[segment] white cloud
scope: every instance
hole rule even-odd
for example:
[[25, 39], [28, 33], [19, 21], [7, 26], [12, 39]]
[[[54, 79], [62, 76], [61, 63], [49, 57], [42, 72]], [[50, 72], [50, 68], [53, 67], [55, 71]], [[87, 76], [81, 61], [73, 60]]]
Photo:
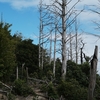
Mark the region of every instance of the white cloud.
[[[100, 5], [100, 2], [97, 0], [80, 0], [80, 3], [79, 1], [75, 7], [77, 10], [81, 10], [84, 9], [84, 11], [80, 14], [78, 18], [82, 21], [87, 21], [94, 20], [97, 19], [95, 20], [99, 19], [99, 16], [96, 14], [95, 14], [89, 10], [88, 11], [89, 8], [93, 9], [94, 6], [92, 5]], [[68, 6], [68, 8], [70, 8], [79, 0], [72, 0], [72, 1]]]
[[[0, 2], [8, 3], [12, 5], [14, 8], [19, 9], [20, 8], [21, 9], [22, 8], [33, 7], [38, 5], [40, 0], [0, 0]], [[77, 6], [79, 7], [83, 7], [85, 5], [92, 5], [96, 4], [94, 5], [98, 4], [98, 0], [81, 0], [81, 2], [79, 2]], [[47, 4], [51, 2], [51, 0], [43, 0], [43, 2]], [[72, 5], [78, 0], [74, 0], [69, 4]], [[60, 1], [62, 0], [57, 0]]]
[[[14, 8], [19, 10], [20, 9], [32, 7], [36, 7], [39, 3], [40, 0], [0, 0], [0, 2], [4, 3], [8, 3]], [[49, 2], [49, 0], [45, 0], [42, 2], [47, 3]]]
[[[0, 2], [7, 3], [8, 3], [14, 8], [18, 10], [31, 7], [37, 7], [37, 5], [38, 5], [40, 0], [0, 0]], [[85, 6], [83, 5], [97, 5], [98, 4], [98, 0], [80, 0], [82, 1], [78, 3], [76, 7], [76, 8], [81, 9]], [[79, 20], [84, 20], [95, 19], [96, 18], [97, 20], [98, 16], [97, 17], [94, 13], [86, 12], [82, 12], [79, 17], [81, 19]], [[73, 4], [74, 4], [79, 0], [72, 0], [72, 1], [69, 5], [68, 4], [69, 8], [73, 6]], [[43, 3], [48, 4], [52, 1], [50, 0], [43, 0]], [[62, 0], [57, 0], [60, 1]]]

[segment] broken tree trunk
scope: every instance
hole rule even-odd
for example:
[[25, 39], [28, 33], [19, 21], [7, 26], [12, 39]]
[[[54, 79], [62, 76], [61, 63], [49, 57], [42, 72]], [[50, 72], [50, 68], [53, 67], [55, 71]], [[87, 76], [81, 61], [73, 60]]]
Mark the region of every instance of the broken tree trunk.
[[95, 46], [94, 54], [92, 60], [91, 60], [90, 73], [89, 86], [88, 96], [88, 100], [93, 100], [94, 96], [93, 96], [96, 82], [96, 78], [97, 66], [98, 58], [97, 60], [98, 50], [98, 46]]

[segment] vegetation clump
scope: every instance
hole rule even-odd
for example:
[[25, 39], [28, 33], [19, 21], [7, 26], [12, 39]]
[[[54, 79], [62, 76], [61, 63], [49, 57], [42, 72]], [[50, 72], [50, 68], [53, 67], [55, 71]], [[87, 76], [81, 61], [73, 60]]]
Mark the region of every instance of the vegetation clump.
[[35, 95], [34, 90], [33, 92], [32, 88], [29, 87], [24, 80], [18, 79], [19, 80], [15, 80], [14, 85], [13, 92], [15, 95], [26, 96], [31, 95], [29, 94], [34, 95]]

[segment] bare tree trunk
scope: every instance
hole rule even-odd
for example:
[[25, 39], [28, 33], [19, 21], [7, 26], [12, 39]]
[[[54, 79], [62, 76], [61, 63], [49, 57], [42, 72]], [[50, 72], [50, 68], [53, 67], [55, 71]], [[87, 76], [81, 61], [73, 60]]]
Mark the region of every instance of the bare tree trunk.
[[52, 52], [52, 32], [50, 32], [50, 59], [49, 64], [51, 64]]
[[[53, 63], [53, 74], [55, 78], [55, 66], [56, 66], [56, 38], [58, 38], [56, 37], [56, 27], [55, 27], [55, 40], [54, 40], [54, 63]], [[56, 26], [56, 25], [55, 25]]]
[[43, 34], [43, 24], [42, 26], [42, 61], [41, 68], [43, 69], [44, 57], [44, 49], [43, 51], [44, 46], [43, 41], [44, 43]]
[[65, 80], [66, 72], [66, 61], [67, 63], [66, 54], [66, 0], [62, 0], [62, 79]]
[[83, 62], [83, 50], [85, 43], [82, 42], [84, 41], [81, 41], [82, 45], [82, 47], [80, 49], [80, 55], [81, 65]]
[[23, 63], [22, 66], [22, 79], [23, 77], [24, 67], [25, 63]]
[[28, 67], [26, 67], [26, 71], [27, 83], [28, 81]]
[[78, 41], [77, 40], [78, 40], [77, 36], [78, 38], [77, 32], [78, 28], [77, 30], [77, 20], [75, 19], [76, 20], [75, 23], [75, 27], [76, 37], [76, 45], [75, 49], [76, 53], [76, 65], [78, 62]]
[[93, 95], [95, 87], [96, 81], [96, 76], [97, 68], [98, 56], [97, 58], [98, 54], [98, 46], [95, 46], [95, 48], [93, 58], [91, 61], [90, 73], [90, 77], [89, 82], [90, 80], [89, 85], [88, 98], [88, 100], [94, 100], [94, 96]]
[[40, 23], [39, 36], [39, 68], [41, 65], [41, 41], [42, 29], [42, 0], [40, 0], [40, 5], [39, 3], [40, 8], [39, 6], [40, 19]]
[[18, 67], [17, 65], [16, 72], [16, 79], [18, 79]]
[[67, 60], [70, 60], [69, 49], [67, 52]]
[[[43, 41], [44, 43], [43, 38], [43, 24], [42, 13], [43, 9], [42, 11], [43, 7], [42, 9], [43, 3], [42, 5], [43, 1], [41, 0], [40, 1], [39, 7], [40, 17], [40, 26], [39, 39], [39, 68], [40, 66], [43, 70], [43, 61], [44, 57], [43, 59], [44, 54], [43, 47]], [[42, 48], [42, 49], [41, 50], [41, 48]]]
[[[41, 33], [40, 31], [39, 37], [39, 68], [41, 63], [40, 62], [41, 62], [40, 57], [41, 59], [41, 44], [40, 46], [41, 42]], [[40, 27], [41, 27], [41, 26], [40, 25]]]
[[72, 61], [73, 60], [72, 55], [72, 36], [70, 32], [70, 60]]

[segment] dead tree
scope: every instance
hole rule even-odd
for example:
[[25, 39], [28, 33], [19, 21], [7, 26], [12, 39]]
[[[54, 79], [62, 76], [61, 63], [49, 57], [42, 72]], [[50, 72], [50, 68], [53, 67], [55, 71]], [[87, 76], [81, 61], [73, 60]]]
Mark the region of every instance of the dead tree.
[[73, 52], [72, 47], [72, 41], [73, 37], [72, 39], [72, 33], [70, 33], [70, 60], [73, 61], [72, 52]]
[[[55, 0], [55, 4], [53, 6], [57, 8], [57, 11], [56, 12], [52, 11], [53, 13], [58, 14], [56, 15], [60, 18], [59, 19], [57, 23], [60, 23], [56, 26], [58, 26], [57, 29], [57, 30], [61, 35], [61, 42], [62, 42], [61, 46], [62, 50], [61, 48], [62, 56], [62, 70], [61, 71], [62, 75], [62, 79], [64, 79], [65, 81], [67, 66], [67, 49], [66, 51], [67, 39], [68, 39], [67, 36], [68, 32], [67, 31], [70, 26], [75, 22], [75, 18], [84, 10], [79, 11], [81, 12], [76, 12], [76, 14], [73, 18], [72, 16], [75, 12], [74, 7], [81, 1], [79, 0], [74, 4], [73, 3], [72, 7], [69, 8], [68, 6], [71, 2], [71, 0], [69, 1], [65, 0], [61, 0], [61, 2], [57, 0]], [[60, 6], [57, 6], [58, 5]]]
[[[50, 55], [49, 53], [50, 59], [49, 60], [49, 64], [51, 64], [52, 52], [52, 31], [51, 29], [50, 31]], [[52, 29], [52, 25], [51, 28]]]
[[95, 46], [94, 54], [92, 60], [91, 60], [90, 73], [89, 86], [88, 96], [88, 100], [94, 100], [94, 93], [96, 81], [97, 65], [98, 59], [97, 55], [98, 57], [98, 46]]
[[55, 31], [54, 44], [54, 56], [53, 61], [54, 59], [53, 66], [53, 74], [55, 78], [55, 72], [56, 60], [56, 46], [57, 34], [57, 19], [56, 21], [57, 17], [56, 15], [55, 17]]
[[39, 68], [41, 64], [41, 40], [42, 28], [42, 14], [41, 16], [42, 12], [42, 0], [40, 0], [39, 8], [40, 16], [40, 22], [39, 35]]
[[76, 38], [75, 37], [76, 41], [76, 45], [75, 47], [76, 55], [76, 65], [78, 62], [78, 35], [77, 30], [78, 32], [77, 23], [77, 19], [75, 19], [75, 26]]
[[82, 42], [84, 41], [81, 41], [82, 45], [82, 47], [80, 49], [80, 59], [82, 65], [83, 62], [83, 50], [85, 43]]
[[[44, 39], [48, 37], [50, 35], [47, 34], [46, 36], [43, 31], [44, 31], [44, 26], [48, 25], [46, 24], [48, 23], [44, 23], [49, 21], [45, 21], [48, 14], [49, 13], [45, 12], [47, 9], [43, 7], [43, 0], [40, 0], [39, 6], [40, 20], [39, 34], [39, 68], [40, 66], [42, 70], [43, 69], [44, 61], [44, 44], [47, 40], [45, 41]], [[48, 19], [49, 19], [49, 18], [48, 17]]]
[[16, 79], [18, 79], [18, 65], [16, 68]]
[[[53, 1], [52, 4], [48, 5], [46, 5], [46, 7], [51, 16], [52, 16], [50, 20], [53, 24], [54, 22], [55, 21], [51, 19], [53, 18], [54, 19], [55, 14], [57, 17], [57, 32], [60, 33], [61, 37], [61, 42], [60, 40], [61, 44], [60, 42], [61, 46], [61, 52], [62, 56], [61, 54], [62, 60], [62, 71], [61, 69], [62, 76], [61, 74], [62, 79], [66, 80], [65, 79], [66, 75], [67, 63], [67, 52], [66, 48], [67, 40], [68, 39], [66, 34], [68, 33], [67, 31], [68, 27], [69, 27], [75, 22], [75, 18], [84, 10], [81, 10], [76, 12], [76, 10], [74, 9], [76, 5], [81, 1], [79, 0], [78, 0], [70, 7], [67, 6], [71, 3], [72, 0], [66, 1], [68, 0], [51, 0]], [[75, 16], [75, 11], [76, 13], [76, 14]], [[47, 20], [46, 22], [48, 22]]]

